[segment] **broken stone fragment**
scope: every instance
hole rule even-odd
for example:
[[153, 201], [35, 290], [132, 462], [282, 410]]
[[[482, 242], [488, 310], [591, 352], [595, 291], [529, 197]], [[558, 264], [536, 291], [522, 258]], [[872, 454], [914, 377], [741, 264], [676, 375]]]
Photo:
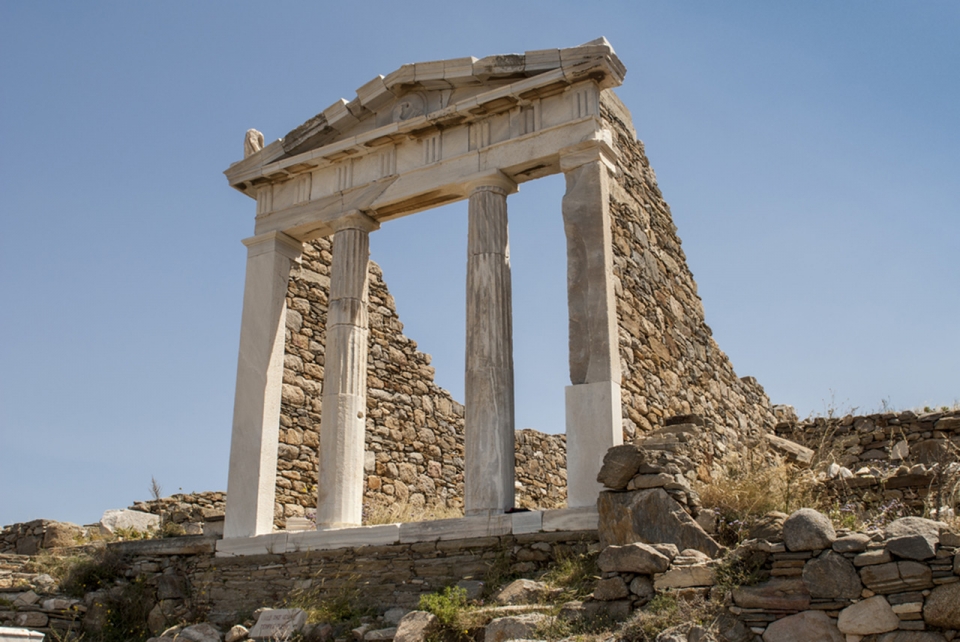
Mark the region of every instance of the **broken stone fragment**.
[[602, 466], [597, 476], [597, 481], [612, 490], [620, 490], [625, 488], [632, 478], [636, 475], [637, 471], [644, 462], [644, 453], [631, 443], [610, 448], [604, 456]]

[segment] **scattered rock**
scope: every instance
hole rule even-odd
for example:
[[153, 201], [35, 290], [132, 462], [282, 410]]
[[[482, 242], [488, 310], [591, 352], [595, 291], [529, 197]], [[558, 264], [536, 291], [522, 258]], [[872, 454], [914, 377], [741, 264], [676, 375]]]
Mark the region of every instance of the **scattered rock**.
[[733, 599], [736, 605], [745, 608], [751, 608], [781, 611], [802, 611], [810, 607], [810, 594], [802, 580], [794, 578], [774, 578], [766, 582], [753, 586], [744, 586], [733, 589]]
[[916, 560], [925, 560], [936, 556], [935, 543], [931, 543], [930, 539], [922, 535], [917, 534], [897, 537], [887, 540], [886, 545], [886, 549], [895, 556], [902, 558]]
[[620, 546], [609, 546], [602, 551], [597, 561], [599, 568], [604, 572], [636, 573], [648, 575], [665, 572], [672, 562], [669, 558], [651, 546], [639, 542]]
[[866, 635], [882, 633], [898, 629], [900, 621], [887, 601], [883, 596], [878, 595], [858, 602], [842, 610], [838, 618], [837, 626], [842, 633], [856, 635]]
[[635, 475], [645, 459], [644, 453], [631, 443], [610, 448], [604, 456], [602, 467], [597, 476], [597, 481], [606, 487], [615, 490], [623, 490]]
[[224, 642], [239, 642], [248, 638], [248, 628], [238, 624], [228, 630], [224, 637]]
[[832, 524], [827, 517], [814, 509], [802, 508], [793, 513], [783, 523], [783, 539], [788, 551], [806, 551], [830, 548], [832, 543], [836, 538], [836, 534]]
[[306, 613], [301, 609], [265, 609], [260, 613], [255, 625], [249, 632], [249, 637], [254, 639], [265, 638], [281, 638], [288, 637], [302, 630], [307, 618]]
[[511, 640], [517, 640], [528, 639], [532, 637], [537, 627], [549, 617], [540, 613], [529, 613], [524, 615], [502, 617], [494, 619], [484, 629], [484, 642], [505, 642]]
[[856, 533], [836, 539], [832, 545], [833, 550], [839, 553], [859, 553], [865, 551], [867, 546], [871, 540], [868, 535], [861, 533]]
[[622, 599], [628, 596], [630, 592], [626, 584], [621, 576], [618, 575], [613, 577], [599, 580], [593, 594], [594, 599], [600, 601], [610, 601]]
[[535, 603], [539, 601], [541, 597], [549, 591], [549, 587], [544, 583], [526, 579], [517, 579], [508, 585], [495, 596], [495, 601], [500, 604], [526, 604]]
[[855, 599], [860, 597], [863, 586], [856, 569], [852, 563], [841, 555], [829, 550], [825, 555], [807, 562], [803, 568], [802, 575], [803, 581], [807, 586], [811, 596], [815, 598], [832, 598]]
[[722, 549], [690, 516], [683, 508], [662, 489], [657, 489], [620, 493], [606, 491], [601, 493], [598, 501], [600, 546], [605, 547], [611, 545], [623, 545], [636, 542], [672, 543], [680, 549], [694, 548], [714, 558], [718, 556]]
[[923, 613], [924, 620], [930, 625], [948, 629], [960, 629], [960, 583], [956, 582], [948, 584], [941, 585], [933, 589], [924, 604]]
[[777, 436], [772, 434], [766, 434], [765, 437], [771, 447], [785, 456], [789, 460], [799, 464], [808, 465], [812, 462], [814, 454], [813, 450], [797, 443]]
[[761, 539], [772, 542], [778, 542], [783, 540], [782, 532], [784, 522], [789, 515], [776, 511], [772, 511], [767, 513], [756, 522], [749, 530], [749, 539]]
[[657, 590], [712, 586], [715, 582], [715, 573], [713, 568], [703, 565], [689, 566], [674, 567], [655, 579], [654, 585]]
[[437, 630], [439, 624], [435, 615], [424, 611], [412, 611], [404, 616], [398, 624], [394, 642], [423, 642], [426, 638]]
[[[394, 626], [398, 625], [401, 619], [410, 611], [401, 607], [394, 607], [386, 611], [383, 616], [385, 622]], [[474, 599], [468, 596], [468, 599]]]
[[221, 642], [222, 636], [218, 630], [209, 623], [201, 623], [185, 627], [177, 636], [177, 640], [185, 640], [191, 642]]
[[804, 611], [772, 622], [767, 628], [762, 637], [763, 642], [844, 642], [845, 638], [840, 632], [833, 620], [822, 611]]

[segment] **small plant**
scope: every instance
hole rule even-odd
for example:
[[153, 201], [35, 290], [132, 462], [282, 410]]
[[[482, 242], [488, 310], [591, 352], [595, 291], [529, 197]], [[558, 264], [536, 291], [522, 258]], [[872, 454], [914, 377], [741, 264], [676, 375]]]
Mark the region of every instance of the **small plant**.
[[440, 592], [420, 595], [418, 609], [429, 612], [435, 615], [442, 626], [447, 627], [455, 627], [458, 623], [462, 612], [467, 606], [467, 593], [465, 589], [455, 586], [448, 586]]
[[158, 500], [162, 498], [162, 488], [153, 475], [151, 477], [151, 483], [149, 489], [150, 495], [154, 500]]
[[87, 556], [78, 556], [65, 559], [64, 566], [58, 571], [62, 574], [61, 589], [72, 597], [81, 598], [88, 592], [107, 587], [113, 586], [116, 580], [123, 577], [124, 571], [124, 558], [114, 550], [104, 547]]
[[725, 591], [742, 586], [751, 586], [759, 583], [769, 578], [769, 573], [762, 570], [767, 560], [767, 555], [760, 551], [752, 551], [742, 555], [727, 555], [715, 569], [715, 578], [716, 586]]

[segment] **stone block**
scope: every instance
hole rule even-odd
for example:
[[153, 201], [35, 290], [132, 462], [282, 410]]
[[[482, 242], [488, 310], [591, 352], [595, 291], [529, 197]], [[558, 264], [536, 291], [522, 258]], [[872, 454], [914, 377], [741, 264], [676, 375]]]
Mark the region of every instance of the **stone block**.
[[654, 579], [654, 588], [659, 591], [670, 589], [713, 586], [715, 582], [715, 572], [713, 568], [705, 565], [674, 567]]
[[763, 642], [844, 642], [845, 638], [840, 632], [833, 620], [822, 611], [804, 611], [772, 622], [767, 628], [762, 637]]
[[690, 516], [683, 508], [662, 489], [647, 490], [622, 493], [608, 491], [601, 493], [598, 505], [600, 518], [598, 528], [601, 546], [623, 545], [635, 542], [654, 543], [672, 543], [681, 550], [690, 548], [698, 550], [712, 557], [718, 556], [722, 549]]
[[400, 524], [380, 524], [382, 525], [366, 526], [338, 529], [331, 529], [295, 532], [288, 533], [286, 548], [286, 553], [317, 550], [325, 550], [350, 547], [391, 545], [400, 542]]
[[408, 543], [496, 536], [510, 534], [512, 527], [511, 514], [492, 514], [490, 515], [478, 515], [452, 519], [438, 520], [426, 522], [414, 522], [400, 524], [400, 543]]
[[301, 609], [266, 609], [260, 613], [255, 625], [250, 630], [248, 635], [252, 639], [264, 639], [268, 640], [279, 639], [286, 639], [301, 631], [307, 620], [307, 614]]
[[843, 599], [854, 599], [859, 598], [863, 587], [856, 569], [852, 563], [842, 555], [831, 551], [818, 558], [810, 560], [803, 566], [802, 579], [807, 586], [812, 597], [816, 598]]
[[543, 511], [525, 511], [510, 514], [511, 520], [511, 528], [513, 534], [522, 534], [539, 532], [542, 528], [543, 516]]
[[651, 546], [641, 543], [632, 543], [622, 546], [611, 545], [605, 548], [601, 553], [597, 561], [600, 570], [604, 572], [633, 573], [648, 575], [665, 572], [670, 565], [671, 559]]
[[270, 534], [251, 537], [238, 537], [218, 540], [216, 544], [216, 557], [227, 557], [251, 555], [282, 554], [287, 552], [287, 543], [288, 533], [284, 532]]
[[555, 509], [543, 511], [542, 522], [542, 528], [544, 532], [567, 531], [588, 531], [597, 530], [599, 519], [598, 511], [596, 506], [587, 506], [577, 508]]
[[112, 509], [105, 511], [99, 523], [101, 530], [107, 533], [116, 533], [119, 529], [132, 530], [143, 533], [154, 531], [158, 529], [160, 524], [160, 517], [153, 514], [124, 509]]
[[930, 593], [923, 606], [923, 618], [929, 625], [947, 629], [960, 629], [960, 583], [955, 582], [936, 587]]
[[793, 578], [785, 579], [775, 578], [758, 585], [737, 587], [733, 591], [733, 600], [736, 605], [743, 608], [760, 609], [780, 611], [802, 611], [810, 607], [810, 594], [802, 580]]
[[603, 457], [603, 462], [596, 480], [606, 488], [614, 490], [623, 490], [635, 475], [645, 459], [645, 454], [633, 444], [623, 444], [609, 449]]
[[858, 602], [842, 610], [839, 615], [837, 625], [838, 629], [843, 633], [849, 635], [867, 635], [883, 633], [897, 629], [900, 623], [899, 619], [883, 596], [878, 595]]

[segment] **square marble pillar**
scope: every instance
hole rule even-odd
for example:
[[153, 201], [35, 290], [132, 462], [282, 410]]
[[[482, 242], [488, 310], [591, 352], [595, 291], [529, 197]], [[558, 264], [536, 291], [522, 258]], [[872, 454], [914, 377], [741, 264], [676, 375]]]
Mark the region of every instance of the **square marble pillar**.
[[279, 425], [285, 332], [286, 296], [291, 266], [300, 258], [302, 243], [278, 231], [243, 240], [248, 250], [241, 328], [224, 527], [224, 538], [249, 537], [272, 532], [273, 525]]
[[566, 191], [562, 201], [562, 210], [567, 243], [568, 277], [569, 349], [571, 386], [566, 389], [567, 481], [569, 507], [591, 506], [596, 502], [601, 486], [596, 480], [604, 455], [609, 448], [622, 443], [621, 379], [613, 267], [613, 252], [609, 197], [610, 172], [615, 170], [611, 149], [599, 141], [593, 141], [561, 151], [560, 162], [566, 180]]

